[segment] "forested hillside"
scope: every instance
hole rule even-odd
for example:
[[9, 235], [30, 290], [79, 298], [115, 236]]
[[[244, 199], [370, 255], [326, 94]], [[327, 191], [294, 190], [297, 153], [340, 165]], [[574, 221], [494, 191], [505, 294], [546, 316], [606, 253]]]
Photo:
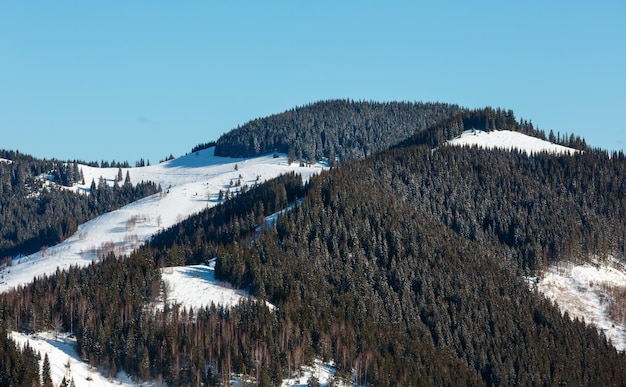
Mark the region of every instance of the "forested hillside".
[[159, 188], [153, 182], [140, 182], [136, 184], [121, 179], [111, 187], [103, 180], [91, 182], [90, 195], [83, 195], [64, 189], [76, 183], [85, 183], [82, 173], [77, 162], [62, 162], [58, 160], [41, 160], [18, 152], [0, 151], [0, 179], [0, 263], [7, 262], [10, 258], [19, 254], [30, 254], [44, 247], [56, 244], [73, 234], [79, 225], [96, 216], [157, 192]]
[[[127, 258], [110, 256], [86, 269], [72, 268], [0, 296], [0, 320], [11, 330], [36, 331], [53, 327], [76, 334], [79, 354], [93, 365], [105, 367], [113, 374], [120, 369], [142, 379], [166, 379], [169, 385], [214, 385], [243, 369], [252, 370], [260, 385], [273, 385], [314, 357], [335, 361], [341, 378], [353, 374], [357, 384], [381, 386], [422, 385], [626, 385], [626, 355], [617, 352], [596, 328], [562, 315], [558, 308], [538, 293], [530, 290], [522, 274], [536, 274], [540, 267], [564, 260], [584, 260], [595, 254], [601, 257], [622, 252], [626, 206], [626, 157], [588, 149], [580, 138], [565, 138], [585, 151], [575, 156], [544, 154], [528, 155], [521, 152], [445, 146], [443, 140], [458, 135], [465, 128], [492, 129], [502, 127], [533, 132], [531, 124], [517, 122], [511, 111], [485, 109], [461, 112], [415, 134], [400, 145], [369, 157], [341, 164], [303, 184], [298, 174], [287, 175], [263, 184], [184, 221], [161, 234]], [[175, 304], [161, 311], [150, 307], [164, 292], [158, 267], [205, 262], [217, 256], [216, 274], [221, 279], [249, 290], [260, 301], [268, 300], [278, 308], [272, 311], [263, 302], [247, 301], [232, 309], [213, 306], [188, 311]], [[266, 217], [292, 205], [274, 224], [265, 224]]]
[[457, 105], [438, 103], [424, 103], [394, 102], [385, 103], [371, 102], [359, 102], [344, 100], [330, 100], [315, 103], [264, 118], [254, 120], [221, 136], [217, 143], [215, 154], [220, 156], [239, 157], [250, 157], [273, 152], [288, 153], [291, 161], [315, 162], [327, 157], [331, 166], [337, 161], [343, 162], [364, 157], [383, 150], [442, 120], [451, 116], [461, 110]]

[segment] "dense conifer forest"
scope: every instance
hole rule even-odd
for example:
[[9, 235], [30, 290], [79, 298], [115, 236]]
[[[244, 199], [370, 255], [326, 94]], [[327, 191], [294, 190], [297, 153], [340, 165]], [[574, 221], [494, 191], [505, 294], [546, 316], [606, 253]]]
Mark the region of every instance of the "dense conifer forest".
[[[358, 385], [385, 386], [414, 385], [626, 385], [626, 359], [594, 327], [562, 314], [555, 305], [530, 288], [522, 275], [534, 275], [551, 263], [617, 255], [623, 250], [626, 204], [626, 157], [588, 148], [582, 139], [559, 135], [557, 139], [584, 151], [572, 157], [446, 146], [443, 142], [467, 129], [511, 129], [546, 137], [526, 122], [517, 122], [511, 111], [488, 109], [453, 112], [436, 123], [395, 141], [400, 144], [372, 155], [373, 148], [337, 166], [303, 184], [299, 174], [285, 175], [251, 189], [170, 228], [127, 257], [108, 256], [87, 268], [62, 271], [0, 296], [0, 329], [31, 332], [53, 328], [76, 334], [79, 354], [92, 365], [107, 368], [112, 375], [120, 368], [141, 379], [166, 380], [169, 385], [219, 385], [232, 372], [252, 369], [260, 385], [273, 385], [315, 357], [336, 361], [339, 379], [353, 376]], [[254, 294], [257, 300], [248, 300], [231, 309], [211, 305], [194, 311], [172, 304], [161, 310], [154, 306], [166, 291], [160, 278], [160, 267], [206, 262], [217, 256], [216, 276]], [[36, 353], [16, 351], [14, 344], [1, 334], [0, 385], [16, 385], [16, 380], [39, 383], [39, 370], [32, 366]], [[265, 225], [265, 217], [292, 205], [275, 223]], [[359, 104], [338, 101], [337, 115], [349, 106], [351, 118]], [[278, 308], [272, 310], [265, 305], [266, 299]], [[390, 112], [384, 123], [396, 119]]]
[[239, 157], [250, 157], [275, 152], [281, 152], [289, 155], [289, 160], [312, 163], [327, 158], [331, 164], [362, 158], [385, 149], [428, 127], [441, 120], [449, 117], [462, 110], [456, 105], [437, 103], [422, 103], [394, 102], [384, 103], [342, 100], [330, 100], [315, 103], [264, 118], [254, 120], [221, 136], [216, 145], [215, 154], [220, 156]]

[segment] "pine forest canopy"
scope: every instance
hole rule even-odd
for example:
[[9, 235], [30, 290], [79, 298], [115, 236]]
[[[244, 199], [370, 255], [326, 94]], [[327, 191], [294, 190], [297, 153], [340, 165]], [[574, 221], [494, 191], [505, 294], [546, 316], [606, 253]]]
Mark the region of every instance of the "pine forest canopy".
[[265, 118], [254, 120], [221, 136], [216, 145], [215, 155], [234, 157], [250, 157], [273, 152], [280, 152], [290, 155], [290, 160], [300, 160], [313, 163], [327, 157], [331, 165], [336, 160], [343, 162], [364, 157], [385, 149], [445, 118], [452, 116], [460, 110], [459, 106], [441, 103], [424, 103], [394, 102], [387, 103], [367, 102], [357, 102], [345, 100], [331, 100], [320, 102], [297, 108]]

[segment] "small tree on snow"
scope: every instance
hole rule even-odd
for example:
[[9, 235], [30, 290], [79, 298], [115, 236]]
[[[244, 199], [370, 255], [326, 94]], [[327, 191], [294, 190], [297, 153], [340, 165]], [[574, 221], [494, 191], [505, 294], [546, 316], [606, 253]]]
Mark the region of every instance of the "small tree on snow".
[[47, 352], [44, 357], [43, 367], [42, 372], [42, 379], [43, 383], [42, 386], [45, 387], [52, 387], [53, 385], [51, 377], [51, 368], [48, 355]]

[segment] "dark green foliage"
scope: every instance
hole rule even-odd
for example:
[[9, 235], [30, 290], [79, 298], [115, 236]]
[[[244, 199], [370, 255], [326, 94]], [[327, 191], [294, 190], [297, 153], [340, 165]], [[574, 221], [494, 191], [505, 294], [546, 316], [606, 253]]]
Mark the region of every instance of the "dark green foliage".
[[39, 354], [34, 351], [29, 345], [19, 349], [15, 342], [8, 337], [6, 320], [4, 318], [6, 311], [4, 307], [0, 304], [0, 387], [21, 386], [39, 386]]
[[215, 146], [217, 142], [213, 141], [212, 142], [208, 142], [206, 143], [200, 144], [192, 148], [192, 153]]
[[434, 215], [462, 236], [478, 242], [483, 246], [499, 242], [512, 248], [508, 256], [521, 268], [532, 271], [564, 259], [575, 261], [585, 260], [594, 255], [605, 258], [610, 254], [619, 256], [623, 243], [622, 236], [624, 227], [623, 218], [626, 212], [626, 180], [617, 177], [626, 175], [626, 159], [619, 153], [610, 158], [604, 153], [590, 150], [575, 156], [557, 156], [549, 154], [537, 154], [530, 157], [524, 153], [499, 150], [486, 151], [476, 148], [443, 147], [433, 153], [429, 148], [417, 148], [411, 152], [401, 151], [397, 154], [392, 151], [380, 156], [379, 164], [393, 163], [397, 178], [392, 181], [394, 192], [400, 199]]
[[460, 110], [459, 106], [439, 103], [422, 103], [394, 102], [387, 103], [367, 102], [357, 102], [345, 100], [328, 100], [297, 108], [265, 118], [251, 121], [243, 126], [224, 134], [217, 142], [215, 152], [218, 156], [241, 157], [249, 157], [275, 152], [289, 154], [290, 161], [316, 162], [326, 157], [332, 167], [336, 160], [343, 162], [364, 157], [383, 150], [442, 120], [451, 116]]
[[45, 387], [52, 387], [51, 371], [50, 366], [49, 358], [47, 352], [44, 357], [44, 360], [42, 370], [42, 386]]

